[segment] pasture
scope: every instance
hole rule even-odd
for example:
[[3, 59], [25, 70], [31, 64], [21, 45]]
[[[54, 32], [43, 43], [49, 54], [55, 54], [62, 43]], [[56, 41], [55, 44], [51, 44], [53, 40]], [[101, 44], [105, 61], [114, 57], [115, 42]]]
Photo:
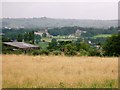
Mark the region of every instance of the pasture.
[[61, 41], [72, 41], [77, 40], [77, 37], [73, 37], [65, 36], [54, 36], [51, 38], [47, 37], [42, 38], [42, 40], [45, 40], [47, 42], [51, 42], [52, 38], [58, 39], [56, 40]]
[[76, 57], [78, 56], [73, 57], [59, 56], [37, 56], [17, 55], [2, 55], [2, 70], [3, 68], [2, 77], [2, 83], [3, 88], [117, 88], [118, 86], [118, 58], [114, 57], [108, 58], [110, 57]]
[[99, 38], [107, 38], [113, 36], [110, 34], [101, 34], [93, 36], [94, 39]]

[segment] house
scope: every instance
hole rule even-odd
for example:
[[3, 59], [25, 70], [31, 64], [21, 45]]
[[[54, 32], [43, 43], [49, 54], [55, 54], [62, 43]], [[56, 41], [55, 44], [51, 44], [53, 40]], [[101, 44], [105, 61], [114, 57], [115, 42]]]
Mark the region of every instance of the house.
[[3, 42], [4, 45], [12, 47], [15, 49], [21, 49], [26, 51], [27, 50], [35, 49], [39, 49], [39, 46], [36, 46], [28, 43], [22, 42]]
[[47, 29], [44, 29], [46, 30], [34, 32], [35, 35], [40, 35], [41, 37], [43, 33], [46, 33], [46, 37], [51, 37], [53, 36], [49, 34]]
[[36, 35], [40, 35], [41, 37], [44, 32], [38, 31], [33, 33]]
[[86, 33], [86, 31], [81, 30], [77, 29], [75, 33], [76, 34], [74, 35], [79, 37], [82, 33]]

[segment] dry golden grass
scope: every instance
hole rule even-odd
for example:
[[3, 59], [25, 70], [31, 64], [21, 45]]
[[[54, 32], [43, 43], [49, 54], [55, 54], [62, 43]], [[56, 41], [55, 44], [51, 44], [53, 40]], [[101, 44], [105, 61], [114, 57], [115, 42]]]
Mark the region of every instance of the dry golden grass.
[[0, 89], [2, 89], [2, 57], [0, 57]]
[[118, 58], [112, 58], [92, 57], [75, 57], [55, 56], [39, 56], [15, 55], [2, 55], [3, 61], [2, 59], [3, 67], [3, 88], [11, 87], [18, 88], [26, 87], [41, 88], [41, 87], [45, 88], [66, 87], [71, 88], [69, 87], [79, 88], [86, 87], [84, 88], [91, 87], [118, 87], [117, 83], [118, 75]]

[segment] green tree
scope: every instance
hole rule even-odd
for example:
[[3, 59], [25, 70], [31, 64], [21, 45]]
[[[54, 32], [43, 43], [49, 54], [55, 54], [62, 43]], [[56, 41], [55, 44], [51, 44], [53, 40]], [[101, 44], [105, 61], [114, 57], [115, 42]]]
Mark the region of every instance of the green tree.
[[76, 50], [78, 51], [82, 50], [89, 51], [90, 47], [90, 45], [85, 42], [78, 42], [80, 43], [76, 43]]
[[48, 49], [58, 49], [58, 43], [56, 39], [54, 37], [51, 41], [51, 43], [49, 43]]
[[80, 45], [80, 49], [82, 49], [86, 51], [88, 51], [90, 47], [90, 45], [84, 42], [81, 42]]
[[39, 35], [35, 35], [35, 43], [38, 44], [41, 40], [41, 36]]
[[35, 39], [34, 35], [34, 31], [30, 32], [29, 33], [29, 38], [32, 44], [34, 44], [34, 37]]
[[120, 56], [120, 34], [116, 34], [118, 35], [113, 35], [113, 36], [108, 38], [106, 41], [106, 42], [103, 47], [104, 52], [105, 50], [105, 55], [112, 56]]
[[77, 55], [76, 48], [76, 46], [72, 44], [67, 44], [66, 46], [65, 44], [65, 49], [64, 54], [67, 55], [71, 55], [72, 56]]
[[23, 35], [19, 34], [17, 36], [17, 40], [18, 42], [22, 42], [23, 38]]
[[35, 34], [34, 36], [34, 31], [30, 31], [32, 32], [27, 32], [24, 34], [24, 38], [25, 42], [26, 42], [34, 44]]
[[9, 42], [12, 41], [8, 38], [4, 36], [0, 36], [2, 37], [2, 42]]

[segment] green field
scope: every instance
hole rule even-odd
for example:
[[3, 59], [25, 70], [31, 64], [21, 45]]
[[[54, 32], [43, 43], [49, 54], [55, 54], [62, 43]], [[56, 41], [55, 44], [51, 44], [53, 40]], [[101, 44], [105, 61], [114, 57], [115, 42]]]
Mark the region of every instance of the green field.
[[39, 45], [42, 49], [46, 49], [47, 48], [49, 43], [47, 42], [40, 42]]
[[103, 37], [104, 38], [111, 37], [113, 35], [109, 34], [101, 34], [93, 36], [93, 38], [99, 38]]
[[46, 49], [47, 48], [49, 43], [51, 42], [52, 38], [55, 38], [56, 40], [61, 41], [70, 41], [77, 40], [77, 38], [70, 38], [67, 36], [54, 36], [51, 38], [47, 37], [42, 38], [42, 40], [46, 41], [44, 42], [39, 42], [39, 44], [38, 44], [42, 49]]
[[42, 40], [44, 40], [46, 42], [51, 42], [52, 38], [44, 37], [46, 38], [42, 38]]
[[74, 38], [75, 39], [71, 38], [67, 38], [65, 39], [56, 39], [59, 41], [69, 41], [78, 40]]
[[44, 42], [51, 42], [52, 38], [58, 39], [56, 40], [61, 41], [68, 41], [77, 40], [77, 38], [75, 37], [63, 36], [54, 36], [51, 38], [47, 37], [41, 39], [44, 40], [46, 41]]

